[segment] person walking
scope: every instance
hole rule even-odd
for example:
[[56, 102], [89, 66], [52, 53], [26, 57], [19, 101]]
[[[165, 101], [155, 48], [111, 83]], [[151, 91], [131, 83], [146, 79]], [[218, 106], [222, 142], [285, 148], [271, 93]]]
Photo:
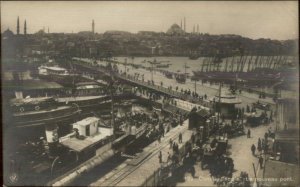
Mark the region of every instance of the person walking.
[[268, 133], [266, 132], [264, 136], [266, 143], [268, 139]]
[[163, 138], [165, 133], [164, 125], [161, 130], [162, 136]]
[[251, 133], [250, 129], [248, 129], [247, 136], [247, 138], [250, 138], [251, 137]]
[[191, 168], [191, 174], [194, 179], [195, 177], [195, 169], [193, 165]]
[[257, 147], [261, 146], [261, 142], [262, 143], [260, 138], [259, 137]]
[[264, 168], [263, 167], [263, 157], [260, 155], [259, 159], [260, 169]]
[[257, 149], [260, 153], [262, 150], [262, 145], [260, 137], [258, 140]]
[[179, 143], [182, 143], [182, 133], [180, 131], [179, 138]]
[[159, 160], [159, 163], [162, 163], [162, 152], [160, 151], [158, 156]]
[[194, 133], [192, 133], [191, 137], [191, 141], [193, 145], [195, 142], [195, 137]]
[[171, 159], [171, 156], [169, 152], [168, 151], [167, 163], [169, 163], [169, 161], [173, 161]]
[[253, 143], [251, 147], [252, 155], [255, 155], [255, 152], [256, 148], [254, 144]]
[[174, 154], [176, 151], [176, 142], [173, 142], [172, 149]]
[[169, 140], [170, 149], [172, 149], [173, 143], [172, 139]]

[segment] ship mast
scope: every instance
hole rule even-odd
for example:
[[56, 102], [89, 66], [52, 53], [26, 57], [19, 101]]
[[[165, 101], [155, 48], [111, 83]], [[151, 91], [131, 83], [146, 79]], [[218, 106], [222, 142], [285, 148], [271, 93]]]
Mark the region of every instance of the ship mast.
[[231, 63], [231, 72], [233, 72], [234, 66], [235, 56], [233, 56]]
[[224, 72], [227, 72], [228, 61], [229, 57], [228, 58], [227, 56], [226, 61]]
[[205, 58], [202, 63], [201, 70], [201, 72], [203, 72], [205, 64], [206, 64], [206, 60], [208, 59]]
[[252, 61], [253, 55], [251, 55], [250, 60], [249, 58], [248, 65], [247, 72], [249, 72]]
[[113, 90], [114, 80], [113, 71], [111, 63], [109, 64], [110, 74], [110, 79], [111, 77], [110, 85], [110, 89], [111, 105], [111, 126], [113, 129], [113, 135], [115, 139], [116, 131], [115, 123], [114, 108], [114, 101], [113, 97], [114, 95]]

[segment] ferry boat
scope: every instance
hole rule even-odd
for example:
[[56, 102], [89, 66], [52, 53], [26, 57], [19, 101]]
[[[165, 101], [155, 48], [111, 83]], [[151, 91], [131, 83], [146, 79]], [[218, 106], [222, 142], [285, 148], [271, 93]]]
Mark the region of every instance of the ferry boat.
[[23, 127], [38, 126], [48, 124], [55, 122], [60, 122], [71, 118], [79, 114], [80, 110], [78, 106], [70, 104], [64, 104], [63, 106], [59, 106], [59, 103], [52, 97], [28, 98], [22, 98], [14, 99], [10, 100], [10, 107], [12, 111], [13, 122], [16, 127]]
[[85, 96], [69, 97], [65, 97], [57, 98], [56, 101], [61, 105], [70, 104], [74, 104], [78, 106], [83, 113], [91, 110], [97, 108], [104, 108], [111, 105], [111, 97], [106, 95], [101, 95], [103, 96]]
[[70, 75], [68, 71], [64, 68], [56, 66], [47, 66], [43, 65], [38, 68], [39, 71], [39, 75], [55, 75], [66, 76]]
[[157, 67], [155, 68], [167, 68], [172, 64], [159, 64], [155, 66]]
[[57, 82], [63, 85], [70, 85], [77, 81], [79, 79], [80, 79], [79, 75], [78, 75], [74, 73], [70, 73], [67, 69], [57, 66], [49, 66], [43, 65], [39, 67], [38, 68], [38, 72], [39, 78], [52, 81]]
[[189, 57], [190, 60], [196, 60], [200, 57], [196, 54], [191, 54]]
[[172, 79], [173, 78], [173, 74], [170, 72], [165, 72], [164, 74], [167, 78]]
[[186, 75], [184, 74], [179, 74], [175, 75], [175, 78], [178, 83], [185, 83], [186, 81]]
[[147, 61], [151, 64], [156, 65], [161, 64], [161, 62], [159, 62], [155, 59], [152, 61]]

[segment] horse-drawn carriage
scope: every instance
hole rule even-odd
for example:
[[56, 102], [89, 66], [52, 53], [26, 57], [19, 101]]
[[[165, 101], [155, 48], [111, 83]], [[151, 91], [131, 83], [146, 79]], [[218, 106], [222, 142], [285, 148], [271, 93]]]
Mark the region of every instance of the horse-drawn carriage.
[[241, 123], [235, 122], [237, 123], [230, 124], [232, 125], [226, 124], [220, 127], [219, 132], [220, 135], [225, 134], [227, 134], [228, 138], [237, 137], [235, 136], [245, 135], [245, 132], [244, 127]]
[[247, 123], [251, 126], [257, 126], [263, 123], [267, 123], [268, 122], [268, 118], [266, 113], [264, 112], [258, 113], [260, 112], [255, 112], [251, 113], [245, 113], [244, 116], [246, 117], [247, 121]]
[[255, 108], [267, 111], [270, 110], [271, 107], [270, 104], [265, 104], [258, 101], [257, 102], [252, 104], [253, 108]]
[[228, 144], [228, 140], [226, 139], [218, 139], [214, 138], [209, 144], [205, 144], [202, 148], [203, 148], [203, 153], [201, 157], [201, 168], [204, 169], [209, 169], [212, 175], [215, 176], [224, 176], [231, 177], [233, 170], [234, 166], [233, 161], [231, 158], [223, 156], [226, 152]]

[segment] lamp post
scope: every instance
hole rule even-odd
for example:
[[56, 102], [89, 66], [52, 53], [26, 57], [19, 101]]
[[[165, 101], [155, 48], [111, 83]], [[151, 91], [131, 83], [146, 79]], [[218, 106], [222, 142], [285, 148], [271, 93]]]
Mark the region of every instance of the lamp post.
[[124, 62], [125, 66], [125, 76], [127, 73], [127, 58], [125, 58], [125, 64]]

